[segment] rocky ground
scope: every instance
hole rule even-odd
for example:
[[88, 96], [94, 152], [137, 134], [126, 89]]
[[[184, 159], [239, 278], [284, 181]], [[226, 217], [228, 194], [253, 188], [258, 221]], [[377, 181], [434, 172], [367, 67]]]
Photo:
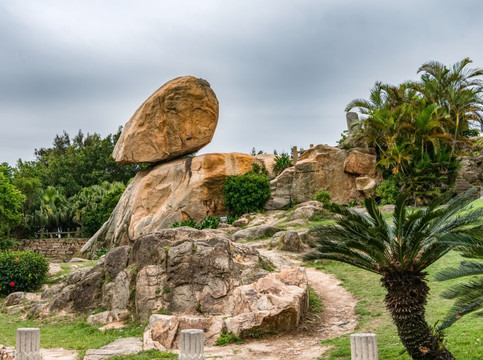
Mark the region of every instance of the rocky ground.
[[[326, 349], [319, 344], [322, 340], [352, 332], [358, 324], [354, 309], [357, 302], [353, 296], [339, 285], [339, 281], [331, 275], [308, 267], [305, 272], [308, 282], [322, 302], [323, 312], [319, 314], [309, 312], [302, 316], [299, 326], [289, 331], [267, 334], [258, 339], [245, 339], [242, 345], [231, 344], [223, 346], [206, 346], [205, 350], [207, 358], [245, 359], [317, 359]], [[247, 276], [256, 279], [260, 277], [259, 270], [254, 270], [250, 264], [256, 260], [250, 260], [257, 252], [279, 271], [291, 271], [300, 265], [302, 254], [310, 250], [309, 244], [312, 240], [307, 230], [315, 224], [331, 221], [323, 218], [326, 216], [320, 202], [309, 201], [286, 211], [280, 210], [257, 214], [247, 214], [237, 220], [234, 225], [223, 225], [220, 229], [236, 243], [240, 243], [240, 249], [236, 246], [234, 251], [244, 258], [239, 264], [233, 260], [238, 272], [229, 274], [235, 276], [235, 282], [231, 283], [226, 291], [236, 293]], [[87, 351], [85, 360], [100, 359], [122, 351], [123, 347], [113, 343], [109, 348]], [[44, 350], [44, 360], [53, 359], [74, 359], [76, 355], [72, 352], [64, 352], [60, 349]], [[130, 254], [141, 262], [151, 261], [143, 251], [143, 244], [134, 245], [135, 250]], [[74, 275], [66, 275], [66, 282], [70, 284], [60, 293], [64, 295], [66, 288], [70, 291], [76, 287], [72, 284]], [[107, 265], [111, 262], [108, 257], [104, 265], [108, 272], [121, 273], [123, 268], [113, 269]], [[130, 339], [134, 345], [128, 344], [126, 349], [141, 349], [137, 345], [141, 339]], [[79, 267], [78, 272], [91, 277], [96, 273]], [[171, 248], [182, 248], [186, 240], [178, 240]], [[223, 235], [217, 235], [217, 246], [224, 244]], [[169, 268], [166, 275], [159, 273], [157, 277], [169, 281]], [[170, 306], [169, 301], [160, 297], [156, 300], [166, 306]], [[51, 274], [60, 270], [57, 264], [51, 264]], [[202, 243], [198, 243], [197, 252], [203, 255]], [[169, 285], [174, 293], [177, 289], [172, 280]], [[219, 303], [205, 303], [216, 308]], [[224, 302], [223, 306], [232, 306], [230, 302]], [[183, 254], [183, 252], [177, 252], [176, 259]], [[182, 233], [176, 232], [178, 237], [183, 237]], [[209, 241], [201, 237], [198, 241]], [[191, 244], [189, 253], [194, 252]], [[56, 302], [51, 300], [49, 307]], [[118, 325], [118, 321], [114, 321], [113, 325]], [[167, 349], [176, 352], [176, 348]], [[38, 295], [31, 300], [38, 300]], [[190, 309], [183, 309], [184, 313]]]

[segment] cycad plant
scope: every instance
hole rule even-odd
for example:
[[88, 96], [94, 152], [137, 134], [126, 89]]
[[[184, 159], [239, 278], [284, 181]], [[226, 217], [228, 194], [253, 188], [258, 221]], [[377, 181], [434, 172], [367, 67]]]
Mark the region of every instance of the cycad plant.
[[[442, 281], [464, 277], [466, 278], [471, 276], [471, 279], [465, 282], [461, 282], [454, 285], [442, 293], [441, 296], [448, 299], [455, 299], [455, 302], [440, 326], [441, 330], [450, 326], [464, 315], [478, 311], [477, 315], [482, 316], [483, 312], [483, 240], [478, 238], [477, 242], [465, 248], [462, 255], [471, 260], [463, 260], [458, 267], [446, 269], [436, 275], [436, 280]], [[480, 233], [483, 237], [483, 227], [482, 225]]]
[[368, 216], [351, 209], [334, 205], [332, 209], [338, 216], [336, 225], [315, 228], [312, 233], [317, 236], [316, 250], [306, 256], [306, 260], [321, 259], [330, 259], [346, 263], [381, 275], [381, 283], [387, 292], [385, 298], [386, 306], [397, 328], [399, 337], [411, 357], [416, 360], [454, 359], [450, 352], [440, 343], [425, 320], [425, 307], [429, 290], [426, 280], [427, 274], [424, 270], [454, 248], [453, 243], [474, 242], [474, 230], [483, 213], [483, 209], [460, 212], [474, 199], [475, 193], [471, 190], [450, 200], [449, 192], [433, 201], [427, 207], [409, 211], [405, 204], [408, 197], [405, 193], [398, 196], [391, 224], [385, 221], [374, 199], [366, 199], [365, 204]]

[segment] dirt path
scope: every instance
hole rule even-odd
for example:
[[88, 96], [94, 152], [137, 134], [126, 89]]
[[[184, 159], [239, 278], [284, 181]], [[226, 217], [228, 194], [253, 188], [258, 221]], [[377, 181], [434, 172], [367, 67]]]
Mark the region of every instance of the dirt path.
[[307, 269], [308, 280], [313, 289], [318, 295], [322, 302], [324, 310], [322, 314], [309, 317], [296, 331], [279, 335], [266, 336], [262, 339], [246, 341], [241, 345], [232, 344], [221, 347], [205, 347], [205, 354], [207, 358], [217, 358], [243, 360], [253, 359], [272, 360], [284, 359], [291, 360], [314, 360], [321, 356], [328, 348], [320, 345], [320, 341], [351, 332], [355, 329], [357, 322], [354, 310], [357, 302], [351, 293], [339, 286], [340, 282], [332, 275], [313, 269]]

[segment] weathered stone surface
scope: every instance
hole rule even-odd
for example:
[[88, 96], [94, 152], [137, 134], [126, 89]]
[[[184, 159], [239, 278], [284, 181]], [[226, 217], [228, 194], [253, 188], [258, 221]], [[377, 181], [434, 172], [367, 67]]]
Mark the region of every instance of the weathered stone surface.
[[226, 214], [222, 190], [226, 177], [246, 173], [252, 169], [252, 156], [244, 154], [231, 153], [229, 154], [208, 154], [185, 159], [180, 159], [145, 169], [139, 172], [127, 188], [109, 219], [81, 250], [86, 255], [92, 254], [98, 247], [112, 248], [121, 245], [129, 245], [137, 238], [142, 235], [151, 233], [169, 227], [172, 223], [188, 219], [200, 220], [209, 215], [213, 216]]
[[130, 338], [122, 338], [115, 341], [98, 349], [87, 350], [86, 354], [83, 359], [86, 360], [97, 360], [106, 359], [110, 357], [122, 355], [136, 354], [143, 351], [143, 342], [141, 338], [136, 338], [132, 337]]
[[374, 179], [368, 176], [361, 176], [357, 178], [356, 179], [356, 189], [363, 192], [365, 196], [369, 197], [373, 195], [377, 186], [377, 181]]
[[72, 309], [78, 312], [85, 312], [94, 310], [100, 307], [102, 303], [102, 288], [105, 278], [104, 273], [99, 270], [88, 275], [76, 284], [74, 286], [71, 293], [70, 299], [72, 302]]
[[112, 279], [116, 278], [120, 271], [126, 267], [129, 259], [130, 246], [122, 246], [114, 249], [106, 254], [105, 262], [104, 265], [106, 270], [109, 274]]
[[[229, 236], [222, 231], [212, 230], [199, 230], [187, 228], [166, 229], [156, 233], [144, 236], [136, 240], [131, 253], [131, 264], [140, 268], [136, 282], [136, 313], [141, 320], [147, 320], [150, 314], [162, 310], [174, 313], [195, 314], [200, 311], [206, 314], [222, 313], [227, 301], [228, 295], [236, 286], [250, 283], [267, 274], [267, 272], [258, 266], [259, 256], [257, 251], [242, 245], [231, 242]], [[149, 251], [157, 256], [149, 256]]]
[[35, 298], [35, 294], [31, 293], [19, 292], [13, 292], [6, 297], [4, 301], [3, 306], [7, 307], [17, 305], [21, 303], [23, 299], [30, 300], [34, 299]]
[[260, 154], [255, 156], [254, 157], [255, 161], [260, 165], [263, 165], [266, 169], [268, 173], [268, 177], [271, 179], [275, 177], [276, 175], [273, 169], [275, 164], [275, 155], [271, 154]]
[[356, 150], [352, 150], [344, 161], [344, 171], [351, 174], [359, 175], [363, 175], [372, 177], [376, 177], [376, 166], [377, 160], [376, 155], [363, 152]]
[[309, 220], [316, 216], [321, 216], [325, 213], [323, 208], [323, 204], [317, 201], [311, 201], [302, 204], [300, 204], [304, 206], [299, 206], [295, 208], [293, 213], [289, 218], [289, 220], [294, 220], [298, 219]]
[[103, 291], [103, 303], [105, 308], [115, 311], [120, 311], [128, 307], [131, 293], [130, 289], [131, 283], [131, 270], [129, 268], [119, 272], [114, 281], [110, 282], [104, 286]]
[[168, 82], [155, 92], [139, 107], [131, 118], [126, 124], [114, 149], [113, 156], [116, 161], [122, 164], [129, 164], [145, 162], [155, 162], [171, 160], [197, 151], [209, 143], [212, 138], [217, 125], [219, 106], [216, 96], [207, 81], [190, 76], [175, 78]]
[[[352, 160], [347, 161], [347, 169], [354, 172], [360, 172], [364, 169], [364, 175], [372, 175], [376, 173], [375, 162], [375, 156], [361, 151], [350, 151], [324, 145], [317, 145], [304, 152], [300, 157], [296, 165], [285, 170], [278, 177], [271, 181], [271, 196], [265, 207], [267, 209], [281, 209], [289, 205], [292, 200], [299, 203], [310, 201], [319, 190], [326, 190], [331, 194], [333, 202], [344, 204], [352, 200], [363, 201], [364, 195], [356, 189], [356, 179], [358, 175], [344, 171], [346, 166], [344, 165], [350, 154], [357, 152], [357, 154], [352, 156]], [[353, 163], [360, 155], [361, 159], [365, 161], [364, 166], [356, 167]]]
[[144, 332], [143, 341], [145, 350], [154, 349], [164, 351], [179, 347], [179, 343], [181, 331], [187, 329], [200, 329], [204, 331], [205, 345], [214, 345], [224, 329], [224, 323], [221, 316], [208, 316], [210, 317], [185, 315], [183, 316], [159, 315], [153, 314], [149, 319], [149, 323]]
[[285, 251], [296, 252], [300, 252], [302, 249], [302, 243], [299, 234], [295, 231], [287, 231], [283, 233], [283, 234], [279, 239], [279, 249]]
[[260, 225], [240, 230], [239, 230], [233, 234], [233, 240], [250, 239], [254, 239], [262, 237], [270, 237], [281, 229], [268, 225]]
[[233, 316], [225, 320], [225, 324], [228, 332], [233, 332], [234, 334], [241, 335], [253, 328], [261, 329], [263, 331], [269, 331], [274, 330], [281, 331], [285, 331], [293, 329], [297, 327], [303, 314], [307, 311], [309, 305], [308, 294], [307, 279], [305, 269], [299, 268], [297, 269], [289, 269], [283, 270], [279, 273], [273, 273], [259, 280], [255, 283], [238, 287], [233, 294], [231, 305], [231, 312]]

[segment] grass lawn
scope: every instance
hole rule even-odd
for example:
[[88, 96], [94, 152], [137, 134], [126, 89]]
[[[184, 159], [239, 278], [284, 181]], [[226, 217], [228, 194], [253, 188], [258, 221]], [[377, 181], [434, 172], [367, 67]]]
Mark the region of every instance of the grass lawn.
[[[333, 274], [342, 281], [342, 285], [356, 296], [359, 301], [356, 311], [360, 321], [355, 333], [362, 333], [371, 332], [376, 334], [379, 348], [379, 359], [384, 360], [409, 360], [410, 358], [404, 350], [397, 335], [397, 330], [385, 308], [384, 302], [385, 290], [379, 283], [380, 276], [349, 265], [328, 260], [323, 260], [318, 263], [311, 263], [307, 266], [315, 267]], [[483, 321], [474, 314], [470, 314], [458, 321], [445, 331], [446, 346], [456, 359], [469, 360], [483, 360]], [[432, 325], [443, 318], [454, 301], [441, 298], [438, 294], [462, 279], [440, 282], [433, 281], [433, 275], [446, 267], [458, 265], [463, 258], [456, 252], [452, 252], [428, 268], [430, 292], [426, 309], [427, 322]], [[333, 345], [333, 349], [320, 359], [341, 360], [350, 360], [350, 335], [345, 335], [334, 339], [324, 341], [322, 345]], [[483, 200], [478, 200], [471, 203], [475, 207], [483, 207]], [[391, 216], [385, 214], [386, 220]]]

